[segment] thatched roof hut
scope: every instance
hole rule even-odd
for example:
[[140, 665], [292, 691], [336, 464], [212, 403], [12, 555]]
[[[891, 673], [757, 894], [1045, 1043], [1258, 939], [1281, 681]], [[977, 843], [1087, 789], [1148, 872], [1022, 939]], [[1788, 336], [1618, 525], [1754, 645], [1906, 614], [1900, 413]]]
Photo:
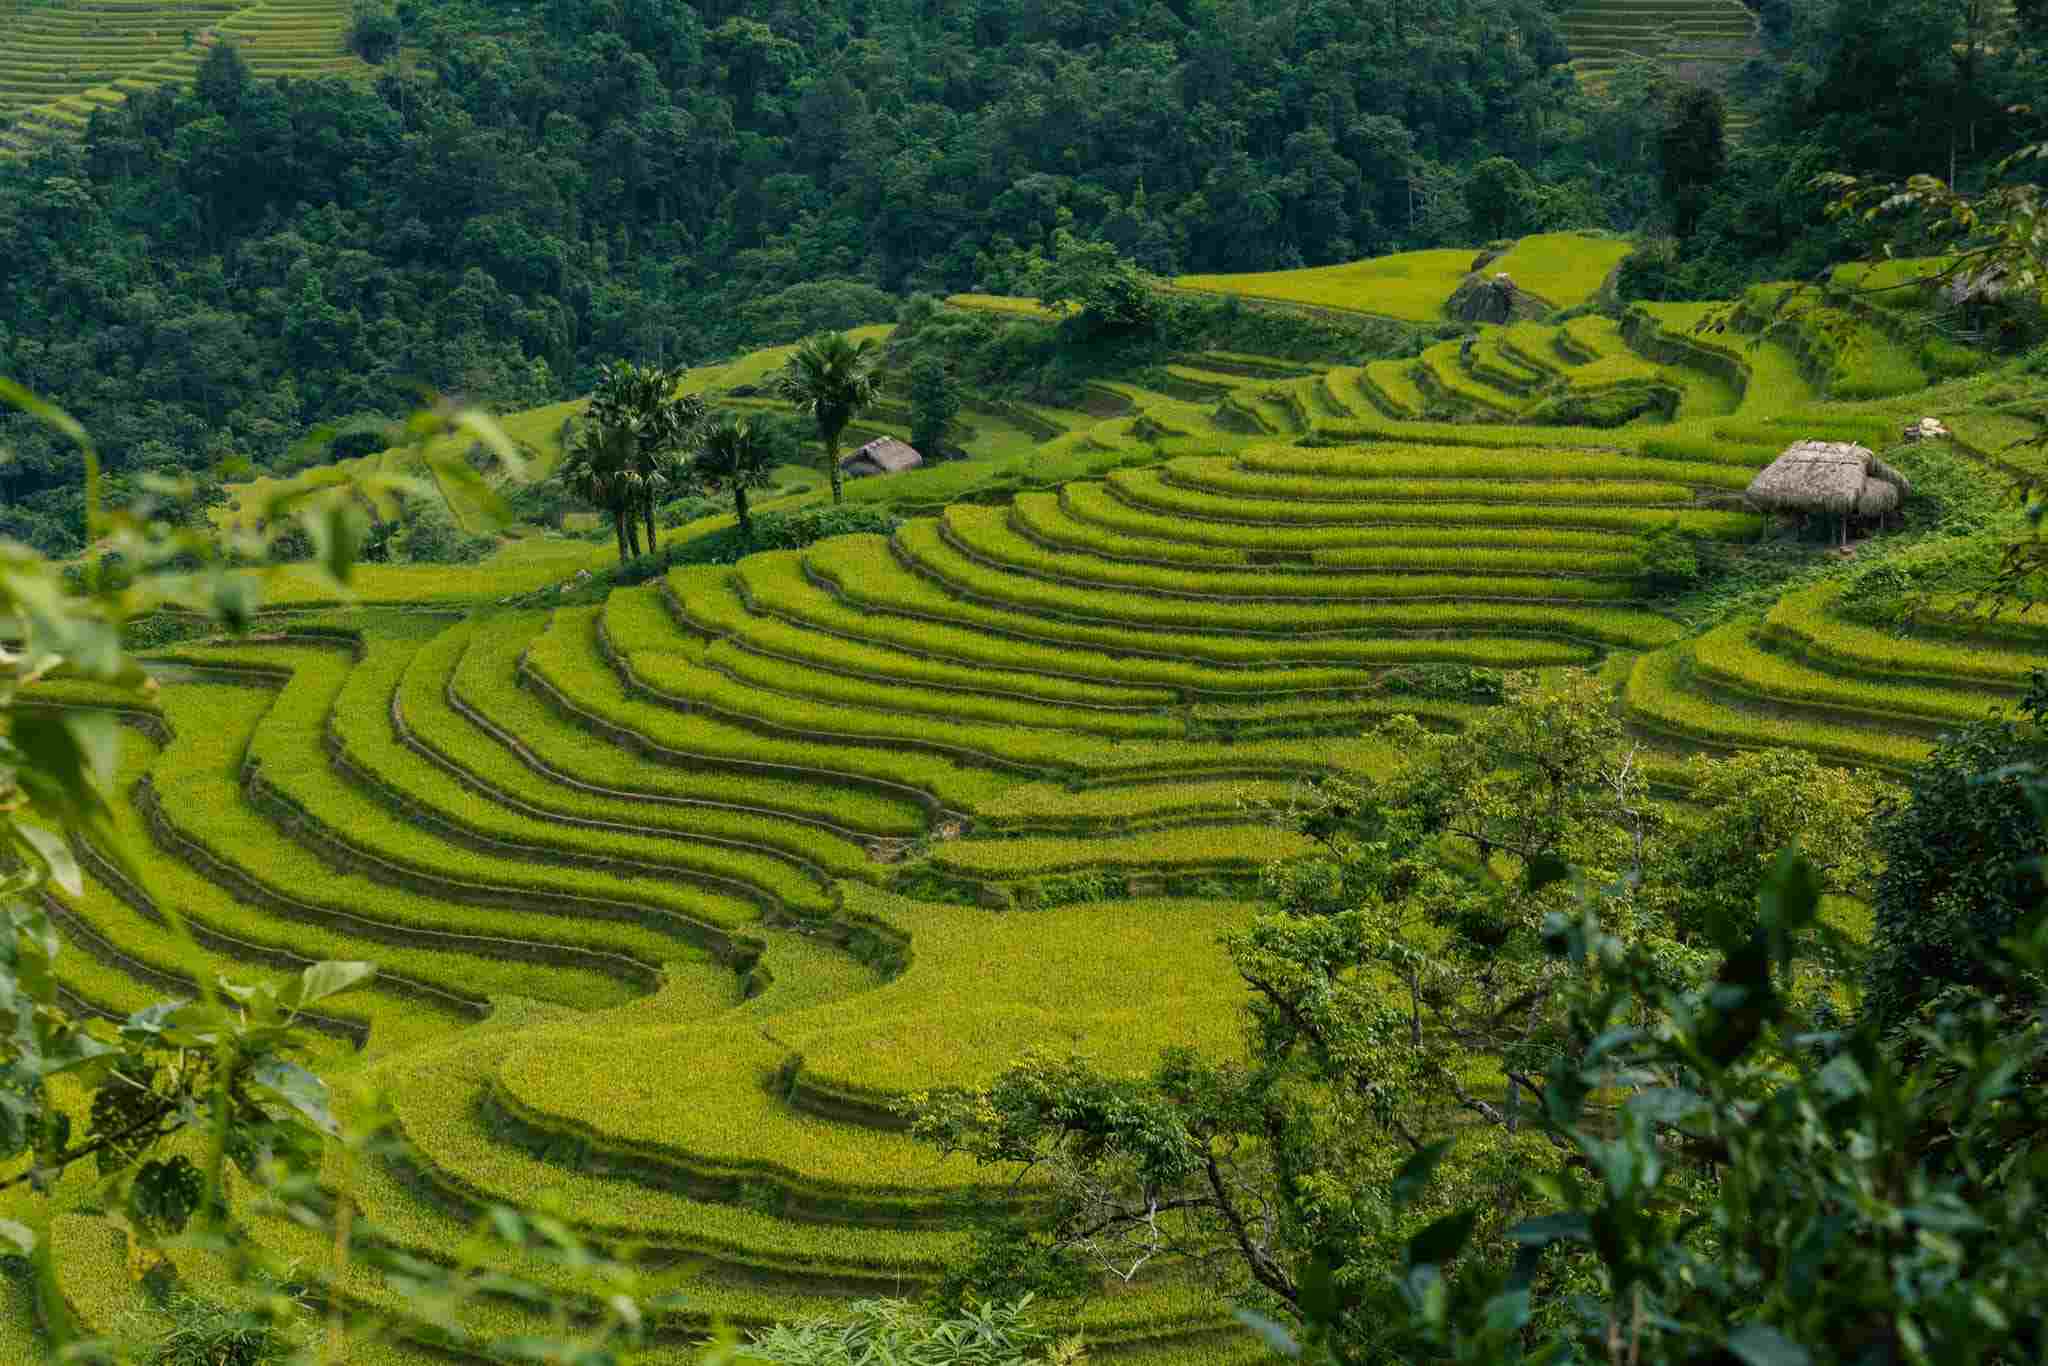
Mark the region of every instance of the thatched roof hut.
[[920, 467], [923, 463], [923, 457], [914, 447], [892, 437], [883, 437], [867, 443], [841, 461], [842, 470], [850, 477], [863, 477], [901, 472]]
[[1840, 519], [1846, 539], [1848, 517], [1879, 519], [1896, 510], [1911, 488], [1905, 477], [1859, 444], [1807, 440], [1796, 443], [1752, 479], [1746, 494], [1751, 502], [1767, 511], [1819, 514]]

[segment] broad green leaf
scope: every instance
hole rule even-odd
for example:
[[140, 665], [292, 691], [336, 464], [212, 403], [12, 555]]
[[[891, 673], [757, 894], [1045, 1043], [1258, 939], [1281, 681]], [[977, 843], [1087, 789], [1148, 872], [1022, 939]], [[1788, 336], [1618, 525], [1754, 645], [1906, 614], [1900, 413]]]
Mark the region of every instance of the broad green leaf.
[[1575, 1213], [1557, 1213], [1524, 1220], [1509, 1231], [1508, 1236], [1517, 1243], [1527, 1246], [1545, 1246], [1558, 1241], [1587, 1241], [1590, 1237], [1590, 1224], [1586, 1215]]
[[498, 457], [510, 478], [524, 483], [531, 477], [526, 456], [492, 416], [480, 409], [464, 408], [456, 411], [449, 420], [451, 427], [481, 443]]
[[356, 562], [365, 534], [364, 517], [350, 498], [336, 498], [319, 508], [310, 511], [301, 519], [307, 530], [317, 559], [328, 575], [338, 584], [346, 584]]
[[1477, 1211], [1468, 1209], [1455, 1212], [1436, 1220], [1409, 1240], [1407, 1250], [1411, 1266], [1440, 1265], [1452, 1260], [1465, 1246], [1477, 1221]]
[[331, 1136], [339, 1134], [339, 1128], [331, 1114], [328, 1088], [316, 1075], [295, 1064], [273, 1060], [256, 1068], [250, 1075], [252, 1086], [287, 1105], [318, 1130]]
[[99, 777], [104, 765], [104, 746], [94, 730], [94, 723], [81, 716], [18, 712], [12, 716], [12, 741], [23, 765], [15, 779], [38, 807], [69, 827], [93, 823], [104, 810]]
[[30, 823], [18, 822], [14, 827], [17, 835], [32, 848], [47, 868], [50, 878], [69, 896], [77, 897], [83, 894], [83, 877], [67, 839], [60, 834]]
[[1298, 1358], [1301, 1354], [1301, 1347], [1288, 1328], [1272, 1319], [1248, 1309], [1238, 1309], [1234, 1316], [1276, 1353], [1289, 1358]]
[[1333, 1324], [1339, 1315], [1340, 1301], [1331, 1258], [1324, 1250], [1318, 1249], [1301, 1268], [1298, 1279], [1298, 1303], [1305, 1322], [1312, 1324]]
[[1406, 1161], [1391, 1183], [1391, 1200], [1397, 1208], [1404, 1207], [1420, 1195], [1432, 1179], [1435, 1168], [1452, 1147], [1452, 1140], [1441, 1140], [1419, 1150]]
[[1751, 1322], [1730, 1333], [1725, 1342], [1726, 1350], [1748, 1366], [1810, 1366], [1811, 1358], [1806, 1350], [1786, 1337], [1773, 1326]]
[[289, 1007], [303, 1007], [354, 988], [373, 978], [377, 970], [374, 962], [327, 960], [310, 965], [302, 971], [299, 980], [283, 992], [283, 1002]]
[[1527, 889], [1532, 895], [1550, 885], [1566, 879], [1570, 874], [1570, 866], [1562, 858], [1548, 854], [1540, 854], [1528, 859], [1525, 869]]

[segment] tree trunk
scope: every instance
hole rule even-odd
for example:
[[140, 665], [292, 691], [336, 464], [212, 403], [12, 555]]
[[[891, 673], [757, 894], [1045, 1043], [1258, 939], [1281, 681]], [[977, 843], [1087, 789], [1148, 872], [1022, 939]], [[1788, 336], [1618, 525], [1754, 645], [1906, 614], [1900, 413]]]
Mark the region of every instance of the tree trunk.
[[622, 563], [628, 558], [626, 534], [625, 528], [626, 520], [622, 510], [614, 510], [614, 524], [619, 558]]
[[831, 504], [838, 506], [847, 495], [840, 485], [840, 433], [819, 422], [817, 426], [817, 437], [825, 446], [825, 473], [831, 477]]
[[655, 507], [652, 493], [647, 496], [645, 503], [645, 516], [648, 552], [653, 553], [657, 547]]
[[740, 529], [744, 540], [751, 544], [752, 532], [747, 493], [745, 485], [736, 485], [734, 490], [736, 513]]
[[622, 511], [628, 543], [633, 558], [637, 559], [642, 552], [639, 542], [639, 522], [630, 506]]

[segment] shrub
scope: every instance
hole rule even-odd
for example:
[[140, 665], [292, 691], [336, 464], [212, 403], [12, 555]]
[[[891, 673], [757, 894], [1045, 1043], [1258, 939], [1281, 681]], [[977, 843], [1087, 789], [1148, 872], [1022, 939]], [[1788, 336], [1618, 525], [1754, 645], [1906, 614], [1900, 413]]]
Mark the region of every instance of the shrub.
[[2048, 674], [2037, 671], [2019, 718], [1988, 718], [1947, 737], [1909, 773], [1906, 798], [1880, 807], [1874, 835], [1885, 865], [1877, 880], [1872, 955], [1866, 972], [1870, 1007], [1887, 1021], [1902, 1021], [1949, 985], [1981, 986], [1997, 945], [2044, 903], [2039, 859], [2044, 850], [2043, 828], [2023, 772], [2048, 759], [2039, 724], [2048, 705]]
[[[669, 547], [665, 565], [729, 564], [757, 551], [804, 549], [821, 540], [850, 533], [889, 535], [900, 525], [900, 519], [884, 507], [860, 503], [758, 513], [753, 517], [753, 539], [746, 539], [735, 524]], [[641, 583], [654, 574], [622, 579], [618, 582]]]
[[497, 537], [472, 534], [456, 524], [443, 505], [436, 500], [412, 504], [402, 527], [390, 536], [391, 559], [403, 563], [460, 565], [477, 563], [498, 547]]
[[1698, 537], [1688, 532], [1675, 520], [1668, 525], [1651, 530], [1640, 538], [1638, 583], [1642, 592], [1651, 597], [1678, 595], [1699, 586], [1704, 577], [1700, 555]]

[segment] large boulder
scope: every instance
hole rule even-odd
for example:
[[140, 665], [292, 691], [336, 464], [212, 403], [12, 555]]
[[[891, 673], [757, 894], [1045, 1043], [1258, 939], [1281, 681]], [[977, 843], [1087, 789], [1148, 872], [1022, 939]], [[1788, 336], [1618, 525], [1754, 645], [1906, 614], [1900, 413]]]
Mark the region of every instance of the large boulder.
[[1517, 321], [1539, 319], [1550, 311], [1543, 302], [1521, 291], [1506, 271], [1490, 275], [1476, 271], [1465, 277], [1446, 304], [1446, 314], [1459, 322], [1502, 324]]

